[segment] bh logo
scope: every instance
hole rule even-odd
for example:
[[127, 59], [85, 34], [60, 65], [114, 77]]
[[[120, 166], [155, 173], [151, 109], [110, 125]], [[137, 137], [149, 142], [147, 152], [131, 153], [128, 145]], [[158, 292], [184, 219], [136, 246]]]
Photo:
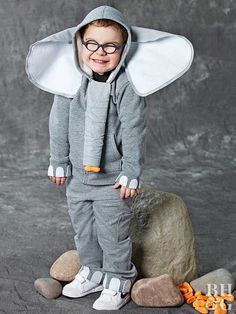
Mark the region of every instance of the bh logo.
[[[207, 295], [223, 295], [223, 293], [228, 292], [226, 293], [231, 294], [232, 292], [232, 284], [219, 284], [221, 285], [213, 284], [207, 284]], [[231, 310], [232, 306], [232, 304], [227, 304], [228, 306], [227, 310]], [[211, 310], [211, 308], [208, 309]]]

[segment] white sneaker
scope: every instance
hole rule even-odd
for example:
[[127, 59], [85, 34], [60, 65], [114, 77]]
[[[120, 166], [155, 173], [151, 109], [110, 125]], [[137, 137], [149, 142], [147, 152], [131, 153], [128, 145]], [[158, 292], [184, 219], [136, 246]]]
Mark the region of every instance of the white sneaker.
[[99, 310], [118, 310], [128, 302], [129, 302], [130, 298], [130, 293], [123, 293], [108, 289], [103, 289], [99, 298], [94, 302], [93, 307], [94, 309]]
[[100, 284], [96, 283], [84, 278], [79, 272], [75, 277], [75, 279], [70, 283], [64, 286], [63, 290], [62, 291], [62, 295], [72, 298], [77, 298], [82, 297], [91, 293], [93, 293], [104, 290], [103, 289], [103, 286]]

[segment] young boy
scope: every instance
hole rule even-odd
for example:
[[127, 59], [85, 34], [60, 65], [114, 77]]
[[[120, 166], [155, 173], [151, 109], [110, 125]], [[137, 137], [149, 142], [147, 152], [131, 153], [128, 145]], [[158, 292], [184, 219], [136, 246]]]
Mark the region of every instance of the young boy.
[[58, 185], [64, 184], [66, 178], [65, 171], [71, 161], [73, 175], [67, 178], [66, 192], [71, 220], [76, 233], [75, 241], [82, 266], [74, 281], [63, 288], [63, 295], [70, 297], [79, 297], [102, 290], [101, 296], [93, 303], [93, 308], [99, 310], [112, 310], [118, 309], [129, 301], [131, 287], [137, 275], [137, 271], [131, 260], [131, 251], [132, 245], [129, 236], [129, 227], [131, 215], [131, 198], [137, 194], [143, 160], [146, 124], [146, 107], [143, 99], [134, 92], [126, 76], [122, 66], [131, 41], [129, 28], [123, 16], [117, 11], [109, 7], [103, 7], [95, 10], [86, 17], [78, 29], [74, 38], [74, 42], [77, 59], [77, 65], [82, 74], [82, 81], [80, 89], [72, 101], [62, 96], [56, 96], [50, 114], [49, 125], [51, 154], [49, 172], [49, 178]]
[[[74, 280], [63, 287], [63, 295], [74, 298], [80, 297], [102, 290], [100, 297], [93, 303], [93, 308], [99, 310], [114, 310], [120, 308], [129, 301], [131, 288], [137, 276], [137, 270], [131, 261], [132, 245], [129, 235], [129, 226], [132, 213], [131, 205], [133, 196], [138, 195], [145, 152], [146, 106], [143, 96], [150, 94], [167, 85], [187, 71], [191, 64], [193, 57], [192, 44], [183, 37], [158, 31], [135, 27], [130, 28], [121, 12], [109, 6], [101, 6], [90, 12], [78, 26], [50, 36], [32, 45], [28, 54], [26, 71], [32, 83], [44, 90], [54, 93], [54, 100], [49, 119], [50, 147], [50, 163], [47, 176], [55, 183], [59, 185], [66, 183], [66, 193], [70, 216], [75, 233], [75, 242], [82, 267]], [[74, 60], [71, 56], [71, 43], [73, 47]]]

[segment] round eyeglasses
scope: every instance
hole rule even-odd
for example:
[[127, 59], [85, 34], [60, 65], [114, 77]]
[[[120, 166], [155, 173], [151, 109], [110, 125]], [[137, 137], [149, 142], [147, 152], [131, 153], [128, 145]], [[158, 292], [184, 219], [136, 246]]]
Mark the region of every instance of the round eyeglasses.
[[116, 45], [112, 43], [100, 44], [93, 40], [89, 40], [85, 42], [83, 39], [81, 42], [89, 51], [93, 52], [97, 51], [101, 46], [104, 53], [105, 52], [107, 54], [112, 54], [116, 52], [118, 50], [122, 48], [125, 44], [121, 45]]

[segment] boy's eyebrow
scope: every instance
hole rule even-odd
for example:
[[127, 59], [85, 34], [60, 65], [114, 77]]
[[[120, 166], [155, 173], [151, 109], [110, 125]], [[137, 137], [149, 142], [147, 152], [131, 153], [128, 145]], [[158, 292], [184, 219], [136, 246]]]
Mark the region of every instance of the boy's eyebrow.
[[[113, 42], [105, 42], [104, 44], [113, 43], [118, 45], [122, 44], [116, 41], [111, 41]], [[87, 37], [83, 40], [87, 41], [90, 40], [97, 42], [96, 40], [92, 38]]]

